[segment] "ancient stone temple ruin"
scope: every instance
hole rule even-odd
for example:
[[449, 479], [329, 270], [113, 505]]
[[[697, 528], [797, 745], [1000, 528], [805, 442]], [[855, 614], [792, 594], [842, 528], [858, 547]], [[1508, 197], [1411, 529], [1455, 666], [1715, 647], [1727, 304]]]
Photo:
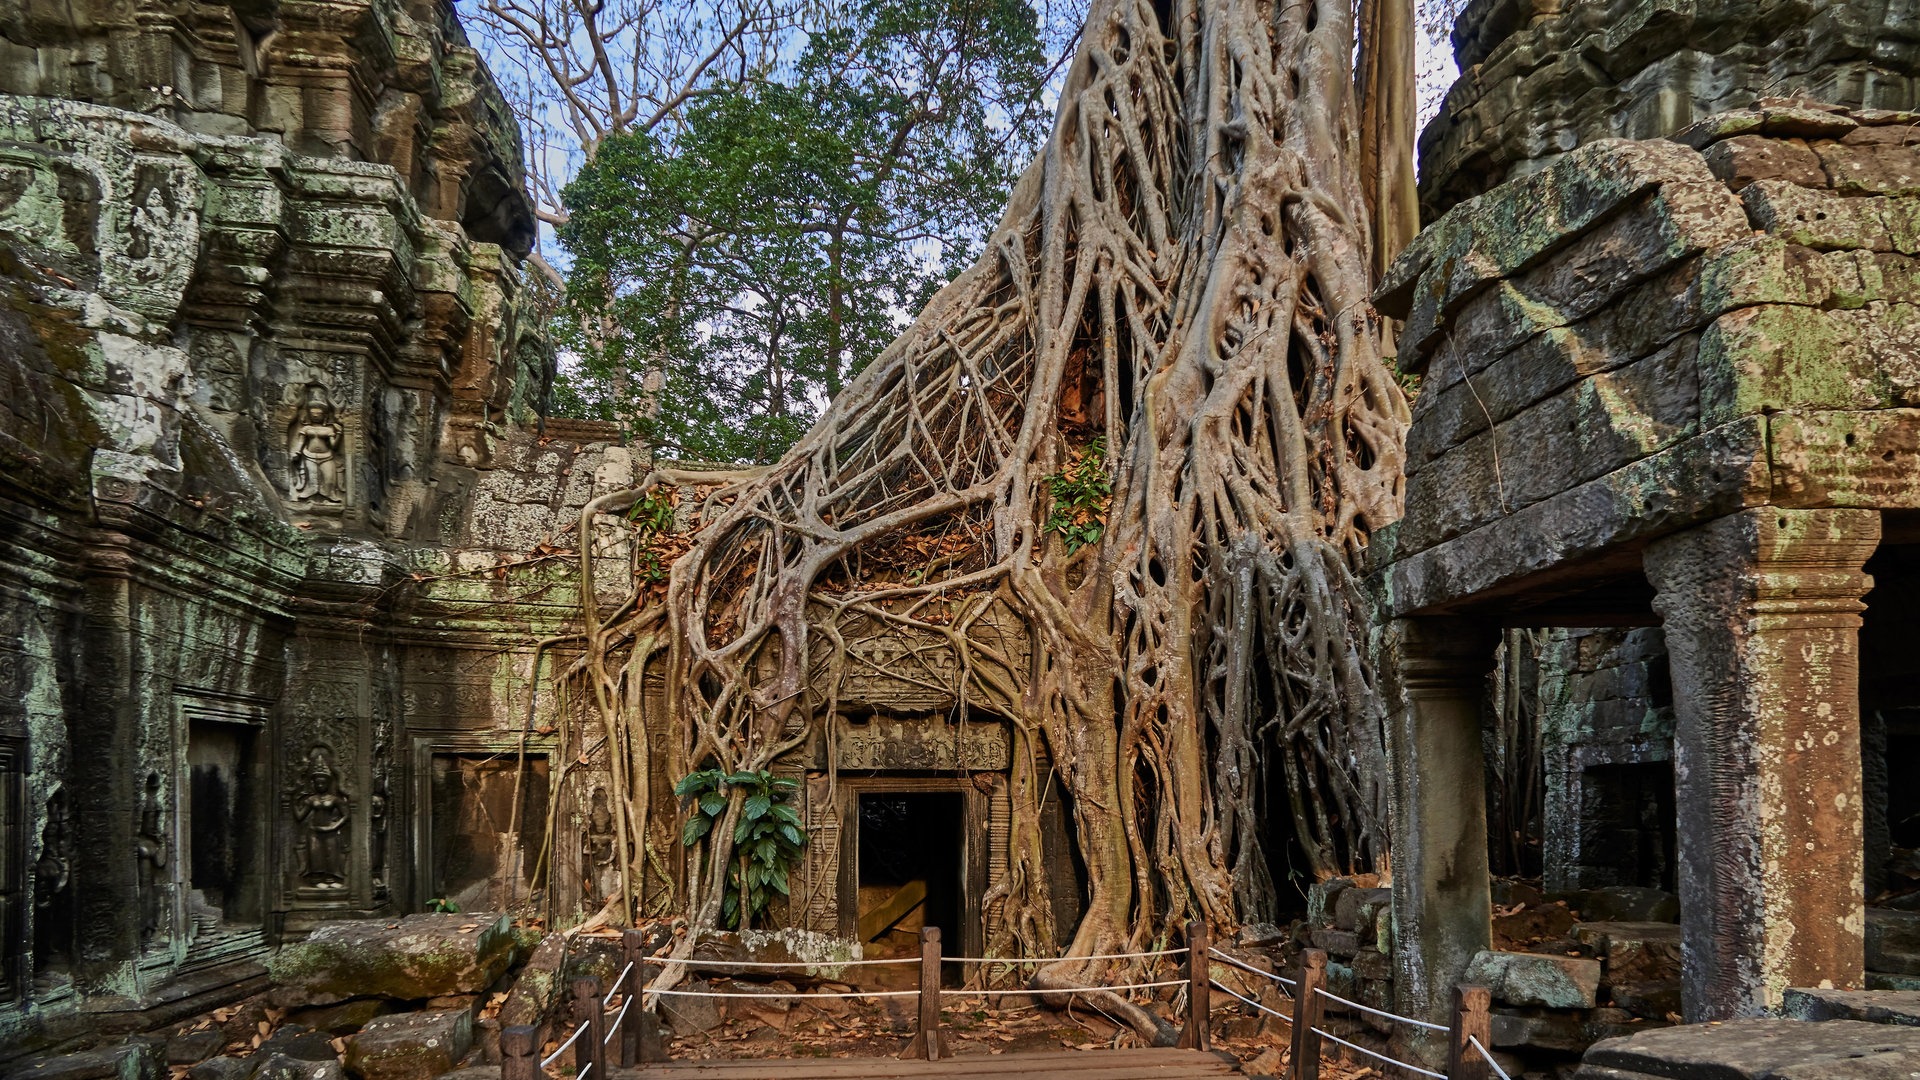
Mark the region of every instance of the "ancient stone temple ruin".
[[[526, 730], [535, 646], [572, 609], [570, 594], [544, 587], [536, 565], [510, 582], [491, 568], [563, 532], [592, 492], [630, 479], [626, 451], [537, 440], [528, 423], [549, 369], [520, 264], [533, 238], [516, 130], [447, 4], [436, 0], [255, 4], [49, 4], [0, 7], [0, 686], [0, 1043], [18, 1045], [61, 1017], [120, 1013], [259, 980], [257, 960], [273, 942], [324, 919], [418, 910], [432, 897], [499, 908], [545, 884], [518, 835], [544, 830], [551, 733]], [[520, 806], [513, 801], [519, 761], [529, 761]]]
[[1867, 907], [1910, 839], [1911, 796], [1887, 779], [1910, 772], [1912, 520], [1920, 429], [1920, 151], [1911, 110], [1920, 99], [1920, 28], [1884, 4], [1818, 5], [1793, 13], [1733, 3], [1705, 6], [1472, 4], [1453, 35], [1465, 74], [1424, 136], [1423, 200], [1437, 217], [1398, 261], [1378, 296], [1382, 311], [1405, 320], [1400, 363], [1423, 378], [1409, 438], [1407, 514], [1372, 554], [1408, 705], [1396, 720], [1395, 911], [1397, 1000], [1431, 1011], [1454, 980], [1490, 969], [1485, 817], [1482, 790], [1482, 696], [1502, 627], [1542, 627], [1538, 703], [1546, 773], [1544, 864], [1549, 890], [1628, 885], [1678, 890], [1685, 1017], [1717, 1020], [1778, 1010], [1789, 987], [1903, 986], [1912, 960]]

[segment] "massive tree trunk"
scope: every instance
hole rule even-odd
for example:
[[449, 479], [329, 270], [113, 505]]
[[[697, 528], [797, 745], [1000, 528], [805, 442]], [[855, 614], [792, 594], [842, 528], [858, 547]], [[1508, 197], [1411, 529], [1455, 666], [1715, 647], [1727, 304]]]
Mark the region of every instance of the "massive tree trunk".
[[[1318, 878], [1368, 866], [1384, 856], [1384, 746], [1356, 567], [1372, 531], [1400, 513], [1406, 399], [1378, 355], [1379, 325], [1369, 301], [1369, 222], [1358, 179], [1351, 10], [1343, 0], [1095, 0], [1047, 148], [1021, 180], [982, 260], [945, 288], [784, 459], [762, 474], [710, 493], [692, 548], [674, 563], [664, 599], [640, 608], [683, 740], [680, 764], [762, 769], [817, 729], [829, 737], [850, 627], [878, 625], [946, 641], [960, 658], [959, 700], [1010, 718], [1021, 753], [1011, 779], [1015, 845], [994, 896], [1001, 955], [1064, 956], [1039, 982], [1088, 976], [1080, 958], [1163, 941], [1190, 916], [1229, 926], [1273, 913], [1276, 859]], [[1037, 844], [1039, 805], [1049, 769], [1069, 796], [1090, 902], [1078, 927], [1053, 926]], [[720, 912], [725, 839], [719, 831], [684, 902], [701, 924]], [[984, 630], [1023, 625], [1031, 661]]]

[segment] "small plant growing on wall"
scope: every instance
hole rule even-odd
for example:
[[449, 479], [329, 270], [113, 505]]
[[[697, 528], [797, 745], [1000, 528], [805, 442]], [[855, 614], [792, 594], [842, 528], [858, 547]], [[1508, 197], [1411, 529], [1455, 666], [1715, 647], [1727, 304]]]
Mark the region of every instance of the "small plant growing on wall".
[[1099, 541], [1104, 532], [1108, 506], [1112, 492], [1112, 480], [1107, 470], [1105, 436], [1093, 439], [1074, 455], [1062, 469], [1043, 478], [1052, 499], [1051, 512], [1045, 523], [1045, 530], [1060, 535], [1065, 541], [1067, 554], [1071, 556], [1081, 548]]
[[718, 768], [693, 772], [678, 782], [674, 790], [689, 814], [683, 828], [683, 844], [693, 848], [725, 821], [736, 795], [740, 804], [733, 828], [733, 857], [727, 872], [726, 893], [722, 903], [722, 922], [731, 929], [751, 927], [777, 895], [788, 896], [788, 875], [798, 863], [806, 838], [798, 812], [786, 801], [799, 786], [795, 780], [763, 770], [728, 773]]

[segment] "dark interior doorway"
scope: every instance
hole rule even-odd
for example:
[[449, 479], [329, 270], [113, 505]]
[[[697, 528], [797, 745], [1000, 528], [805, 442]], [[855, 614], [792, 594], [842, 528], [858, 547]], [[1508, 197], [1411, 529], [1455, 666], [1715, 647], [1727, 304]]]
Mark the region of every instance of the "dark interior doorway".
[[[541, 886], [533, 873], [548, 814], [548, 759], [528, 754], [524, 778], [519, 776], [520, 760], [512, 755], [433, 753], [430, 759], [429, 800], [429, 864], [425, 898], [454, 902], [460, 911], [501, 910], [526, 902]], [[516, 836], [514, 806], [517, 779], [521, 802]]]
[[910, 945], [922, 926], [940, 926], [944, 939], [957, 942], [966, 906], [964, 885], [965, 825], [961, 794], [956, 791], [872, 792], [859, 796], [858, 886], [859, 906], [858, 935], [896, 951], [899, 946]]
[[197, 939], [230, 924], [256, 925], [262, 920], [256, 879], [247, 872], [252, 859], [253, 827], [247, 810], [251, 794], [249, 780], [255, 730], [248, 725], [195, 720], [189, 724], [188, 756], [187, 884], [189, 891], [189, 913]]

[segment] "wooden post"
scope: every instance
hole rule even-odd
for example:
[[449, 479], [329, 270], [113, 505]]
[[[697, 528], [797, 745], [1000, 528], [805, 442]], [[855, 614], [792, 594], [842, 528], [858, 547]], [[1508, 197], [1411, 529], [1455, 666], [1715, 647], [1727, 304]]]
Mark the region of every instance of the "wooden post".
[[622, 933], [624, 962], [633, 965], [624, 984], [616, 988], [624, 998], [623, 1007], [626, 1018], [615, 1041], [619, 1049], [618, 1065], [629, 1068], [639, 1062], [641, 1028], [640, 989], [646, 983], [644, 959], [644, 932], [629, 928]]
[[1180, 1035], [1176, 1046], [1187, 1049], [1210, 1050], [1210, 936], [1207, 924], [1202, 920], [1191, 920], [1187, 925], [1187, 938], [1188, 1014], [1186, 1024]]
[[1491, 1049], [1490, 988], [1459, 983], [1453, 988], [1447, 1073], [1451, 1080], [1491, 1080], [1492, 1073], [1485, 1058], [1469, 1044], [1469, 1037], [1477, 1039], [1482, 1046]]
[[1292, 1053], [1287, 1080], [1318, 1080], [1322, 1046], [1321, 1039], [1314, 1030], [1322, 1025], [1323, 1002], [1318, 992], [1326, 985], [1327, 952], [1317, 949], [1303, 950], [1292, 1029]]
[[515, 1025], [504, 1028], [501, 1033], [501, 1047], [502, 1053], [501, 1080], [543, 1080], [538, 1062], [537, 1029], [529, 1025]]
[[940, 1027], [941, 949], [941, 930], [937, 927], [926, 927], [921, 930], [921, 962], [918, 1007], [918, 1030], [901, 1057], [929, 1060], [939, 1060], [949, 1056]]
[[572, 987], [574, 997], [573, 1014], [576, 1024], [586, 1024], [586, 1030], [574, 1044], [575, 1077], [584, 1077], [592, 1070], [591, 1080], [604, 1080], [608, 1069], [604, 1050], [605, 1028], [604, 1002], [601, 982], [597, 977], [585, 976], [573, 980]]

